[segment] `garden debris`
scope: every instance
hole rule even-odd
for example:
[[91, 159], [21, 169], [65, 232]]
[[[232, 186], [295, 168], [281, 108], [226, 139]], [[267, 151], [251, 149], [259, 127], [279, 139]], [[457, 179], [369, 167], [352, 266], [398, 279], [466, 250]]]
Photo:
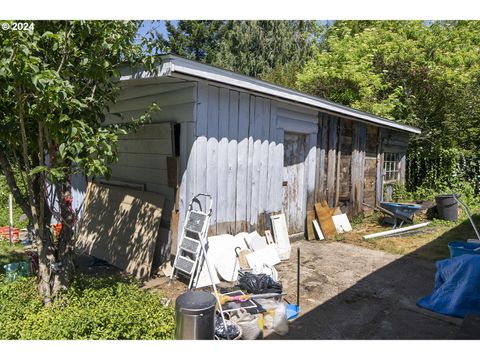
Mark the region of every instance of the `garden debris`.
[[97, 184], [92, 184], [90, 196], [81, 221], [79, 225], [78, 238], [76, 246], [78, 252], [94, 256], [104, 260], [138, 278], [147, 278], [151, 272], [155, 247], [159, 232], [162, 213], [165, 199], [163, 195], [149, 192], [135, 190], [130, 188]]

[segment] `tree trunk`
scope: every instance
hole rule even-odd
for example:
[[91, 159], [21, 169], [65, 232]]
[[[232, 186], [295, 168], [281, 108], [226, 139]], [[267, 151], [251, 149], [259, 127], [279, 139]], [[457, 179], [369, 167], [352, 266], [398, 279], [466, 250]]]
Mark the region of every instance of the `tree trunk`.
[[57, 245], [57, 260], [60, 268], [55, 272], [52, 291], [54, 295], [60, 290], [68, 288], [74, 273], [74, 230], [76, 215], [72, 208], [71, 175], [67, 173], [61, 185], [59, 205], [62, 224], [62, 228], [59, 235]]

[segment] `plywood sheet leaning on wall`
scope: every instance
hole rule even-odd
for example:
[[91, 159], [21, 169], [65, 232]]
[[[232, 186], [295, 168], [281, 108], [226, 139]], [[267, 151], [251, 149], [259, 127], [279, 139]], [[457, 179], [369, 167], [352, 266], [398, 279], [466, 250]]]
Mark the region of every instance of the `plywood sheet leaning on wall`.
[[77, 251], [102, 259], [115, 266], [138, 278], [146, 278], [150, 275], [155, 247], [159, 233], [161, 216], [165, 200], [163, 195], [135, 190], [128, 188], [96, 184], [92, 184], [89, 202], [79, 226], [78, 240], [76, 246]]
[[332, 210], [328, 206], [327, 202], [325, 200], [322, 204], [318, 203], [315, 204], [315, 209], [320, 226], [323, 234], [325, 238], [329, 239], [329, 237], [336, 235], [336, 228], [334, 223], [332, 219]]

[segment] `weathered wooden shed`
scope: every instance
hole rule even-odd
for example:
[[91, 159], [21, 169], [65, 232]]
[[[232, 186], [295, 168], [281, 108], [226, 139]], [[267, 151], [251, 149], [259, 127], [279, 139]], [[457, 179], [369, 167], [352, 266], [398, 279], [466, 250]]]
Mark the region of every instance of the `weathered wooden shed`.
[[[162, 222], [174, 232], [180, 230], [189, 201], [196, 193], [207, 193], [213, 196], [214, 204], [210, 234], [256, 230], [261, 232], [269, 225], [268, 214], [276, 212], [285, 212], [290, 234], [305, 232], [306, 210], [312, 210], [315, 202], [327, 200], [330, 206], [338, 205], [351, 217], [363, 211], [363, 201], [373, 205], [389, 194], [394, 183], [405, 181], [405, 155], [410, 134], [421, 133], [418, 129], [272, 84], [207, 65], [168, 55], [163, 57], [156, 74], [128, 67], [122, 71], [121, 82], [122, 91], [118, 102], [112, 106], [107, 119], [112, 122], [126, 121], [143, 113], [154, 101], [162, 108], [153, 114], [151, 123], [142, 126], [138, 132], [122, 137], [119, 144], [120, 156], [119, 162], [112, 166], [112, 179], [141, 184], [146, 190], [163, 194], [167, 198]], [[123, 113], [123, 119], [115, 113]]]

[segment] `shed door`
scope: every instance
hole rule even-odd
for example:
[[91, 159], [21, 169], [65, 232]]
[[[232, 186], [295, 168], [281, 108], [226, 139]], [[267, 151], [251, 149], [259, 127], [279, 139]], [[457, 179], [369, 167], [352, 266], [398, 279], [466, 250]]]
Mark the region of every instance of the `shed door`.
[[306, 135], [291, 133], [286, 132], [284, 136], [284, 156], [283, 179], [283, 206], [289, 234], [299, 233], [304, 231], [305, 212], [305, 167], [304, 163], [306, 154]]

